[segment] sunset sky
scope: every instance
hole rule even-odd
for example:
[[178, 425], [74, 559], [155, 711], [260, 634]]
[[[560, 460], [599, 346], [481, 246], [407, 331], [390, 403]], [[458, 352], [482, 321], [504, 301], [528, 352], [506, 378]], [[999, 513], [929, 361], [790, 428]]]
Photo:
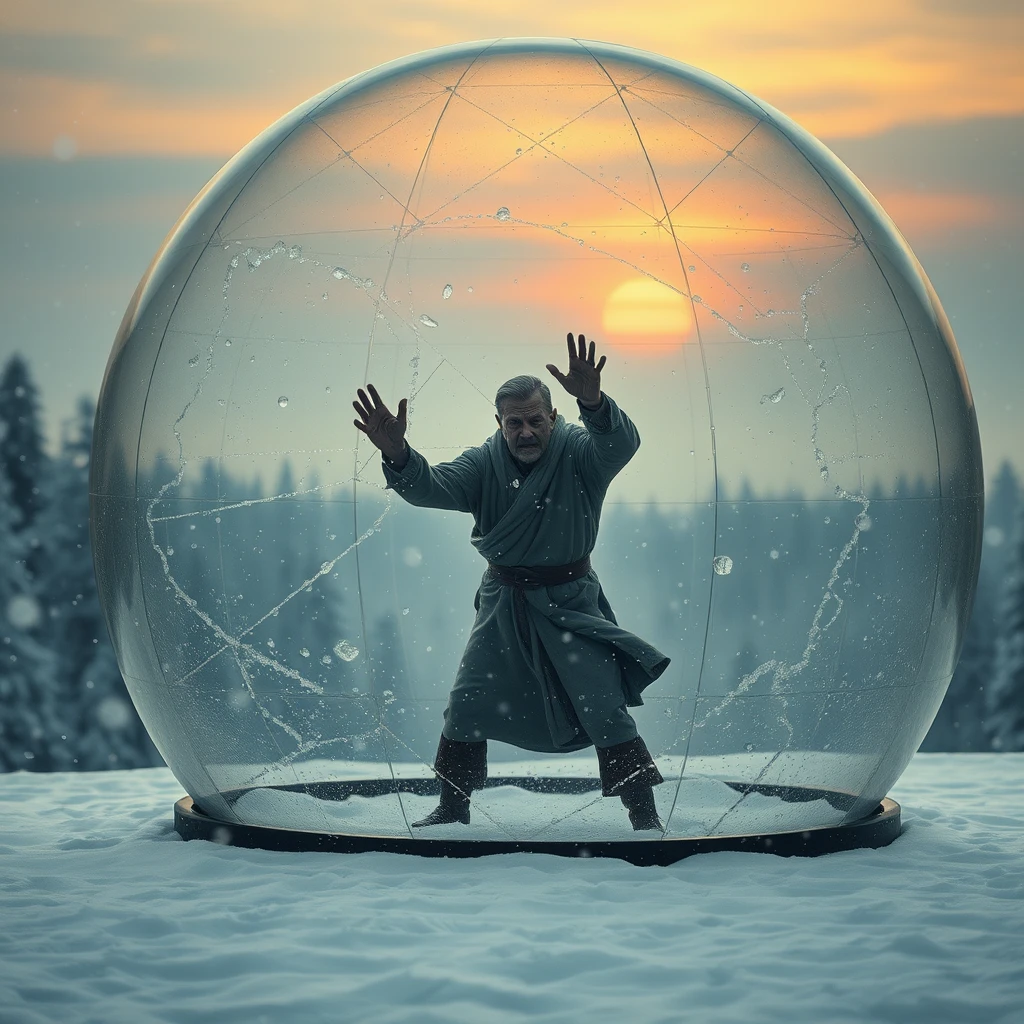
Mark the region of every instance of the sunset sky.
[[[951, 318], [978, 406], [988, 477], [1005, 457], [1017, 459], [1024, 425], [1017, 397], [1024, 372], [1019, 305], [1024, 263], [1024, 9], [1014, 0], [865, 0], [857, 5], [739, 2], [705, 5], [522, 0], [514, 14], [476, 0], [382, 0], [374, 4], [279, 3], [268, 0], [16, 0], [0, 9], [0, 214], [5, 245], [0, 253], [0, 301], [4, 310], [0, 362], [17, 350], [29, 356], [42, 389], [51, 436], [79, 393], [96, 395], [114, 332], [140, 275], [178, 214], [220, 165], [260, 131], [306, 98], [357, 72], [422, 49], [473, 39], [503, 36], [572, 36], [609, 41], [662, 53], [725, 79], [783, 111], [828, 144], [880, 200], [915, 249]], [[618, 294], [597, 334], [643, 295]], [[682, 316], [664, 296], [666, 318]]]

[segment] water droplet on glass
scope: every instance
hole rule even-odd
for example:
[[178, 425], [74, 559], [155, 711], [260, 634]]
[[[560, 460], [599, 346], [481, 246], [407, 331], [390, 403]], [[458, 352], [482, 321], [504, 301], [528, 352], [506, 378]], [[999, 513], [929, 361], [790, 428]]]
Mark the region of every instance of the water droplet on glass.
[[504, 207], [499, 208], [495, 215], [498, 220], [504, 222], [509, 221], [511, 216], [508, 208], [503, 206]]
[[872, 518], [866, 513], [862, 511], [855, 519], [855, 526], [858, 531], [868, 531], [872, 526]]
[[325, 392], [328, 394], [332, 393], [331, 392], [331, 387], [332, 386], [329, 385], [325, 386]]
[[731, 573], [733, 566], [733, 560], [728, 556], [716, 556], [713, 561], [714, 572], [719, 575], [727, 575]]
[[747, 742], [744, 749], [748, 752], [753, 752], [755, 748], [754, 744]]
[[515, 151], [516, 156], [521, 156], [523, 151], [521, 147], [517, 147]]
[[334, 653], [341, 659], [346, 662], [350, 662], [359, 656], [359, 649], [346, 640], [341, 640], [333, 648]]
[[310, 658], [310, 651], [304, 647], [299, 650], [301, 657], [306, 658]]
[[444, 300], [450, 299], [453, 293], [453, 287], [450, 283], [445, 285], [442, 292], [442, 296]]
[[750, 270], [750, 265], [746, 262], [741, 263], [741, 271], [747, 274]]
[[473, 293], [474, 292], [474, 288], [471, 286], [470, 285], [467, 289], [468, 294], [469, 293]]
[[330, 655], [326, 654], [321, 657], [320, 661], [324, 666], [332, 664], [333, 660]]
[[769, 552], [771, 560], [777, 560], [779, 557], [779, 552], [777, 549], [773, 549]]
[[692, 273], [696, 271], [696, 267], [692, 264], [688, 266], [688, 270], [691, 274]]
[[407, 616], [410, 612], [410, 608], [407, 607], [402, 609], [401, 613], [403, 616]]
[[760, 400], [760, 404], [764, 404], [767, 402], [774, 404], [778, 404], [785, 396], [785, 388], [779, 388], [778, 390], [770, 394], [763, 395]]
[[425, 326], [432, 328], [436, 328], [439, 326], [438, 322], [426, 314], [423, 314], [419, 317], [419, 321]]
[[224, 341], [225, 347], [231, 347], [232, 345], [232, 339], [228, 338]]
[[830, 524], [831, 520], [831, 517], [827, 516], [823, 519], [825, 524]]
[[198, 365], [199, 361], [199, 356], [197, 355], [190, 358], [188, 362], [190, 366], [194, 367], [194, 366]]
[[282, 409], [287, 407], [289, 401], [287, 396], [280, 396], [278, 399], [278, 404]]

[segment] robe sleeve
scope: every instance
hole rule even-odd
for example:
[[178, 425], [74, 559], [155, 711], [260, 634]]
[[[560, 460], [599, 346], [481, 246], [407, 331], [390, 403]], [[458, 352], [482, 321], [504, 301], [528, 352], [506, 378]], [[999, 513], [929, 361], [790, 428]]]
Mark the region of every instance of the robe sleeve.
[[577, 456], [581, 461], [584, 473], [589, 479], [598, 478], [605, 486], [628, 463], [640, 446], [640, 437], [635, 425], [607, 394], [603, 394], [601, 404], [595, 409], [591, 410], [578, 403], [582, 422], [586, 432], [581, 439]]
[[431, 466], [421, 454], [409, 445], [409, 460], [400, 472], [382, 458], [382, 466], [388, 487], [393, 489], [407, 502], [416, 506], [458, 511], [470, 513], [479, 508], [481, 499], [481, 470], [485, 459], [480, 448], [467, 450], [452, 461]]

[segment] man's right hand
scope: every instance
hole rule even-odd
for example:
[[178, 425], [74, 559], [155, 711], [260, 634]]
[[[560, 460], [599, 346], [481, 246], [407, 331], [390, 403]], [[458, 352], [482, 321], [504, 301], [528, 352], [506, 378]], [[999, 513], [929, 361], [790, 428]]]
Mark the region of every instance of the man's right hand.
[[409, 450], [405, 438], [407, 423], [407, 399], [400, 399], [397, 416], [391, 413], [381, 400], [373, 384], [367, 384], [368, 395], [362, 388], [357, 391], [359, 400], [352, 403], [359, 417], [354, 423], [396, 468], [401, 470], [409, 460]]

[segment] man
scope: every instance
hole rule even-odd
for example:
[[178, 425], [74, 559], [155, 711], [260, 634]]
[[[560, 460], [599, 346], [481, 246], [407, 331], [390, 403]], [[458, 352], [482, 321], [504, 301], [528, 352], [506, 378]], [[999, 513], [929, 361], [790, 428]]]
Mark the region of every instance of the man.
[[549, 388], [536, 377], [517, 377], [500, 387], [495, 400], [499, 430], [483, 445], [468, 450], [451, 462], [432, 466], [405, 441], [407, 399], [400, 400], [397, 417], [387, 409], [372, 384], [358, 391], [355, 424], [382, 453], [386, 483], [412, 505], [470, 512], [476, 521], [470, 541], [490, 564], [475, 597], [477, 616], [451, 693], [434, 767], [441, 782], [440, 805], [415, 827], [470, 821], [470, 793], [486, 781], [486, 741], [491, 738], [536, 751], [561, 752], [596, 746], [604, 796], [620, 796], [634, 829], [661, 829], [651, 787], [663, 781], [626, 707], [641, 705], [641, 691], [667, 668], [669, 658], [619, 626], [588, 559], [596, 541], [601, 508], [609, 483], [639, 448], [640, 438], [632, 422], [600, 388], [605, 356], [595, 365], [595, 344], [568, 334], [569, 373], [546, 367], [578, 404], [583, 427], [567, 424], [552, 406]]

